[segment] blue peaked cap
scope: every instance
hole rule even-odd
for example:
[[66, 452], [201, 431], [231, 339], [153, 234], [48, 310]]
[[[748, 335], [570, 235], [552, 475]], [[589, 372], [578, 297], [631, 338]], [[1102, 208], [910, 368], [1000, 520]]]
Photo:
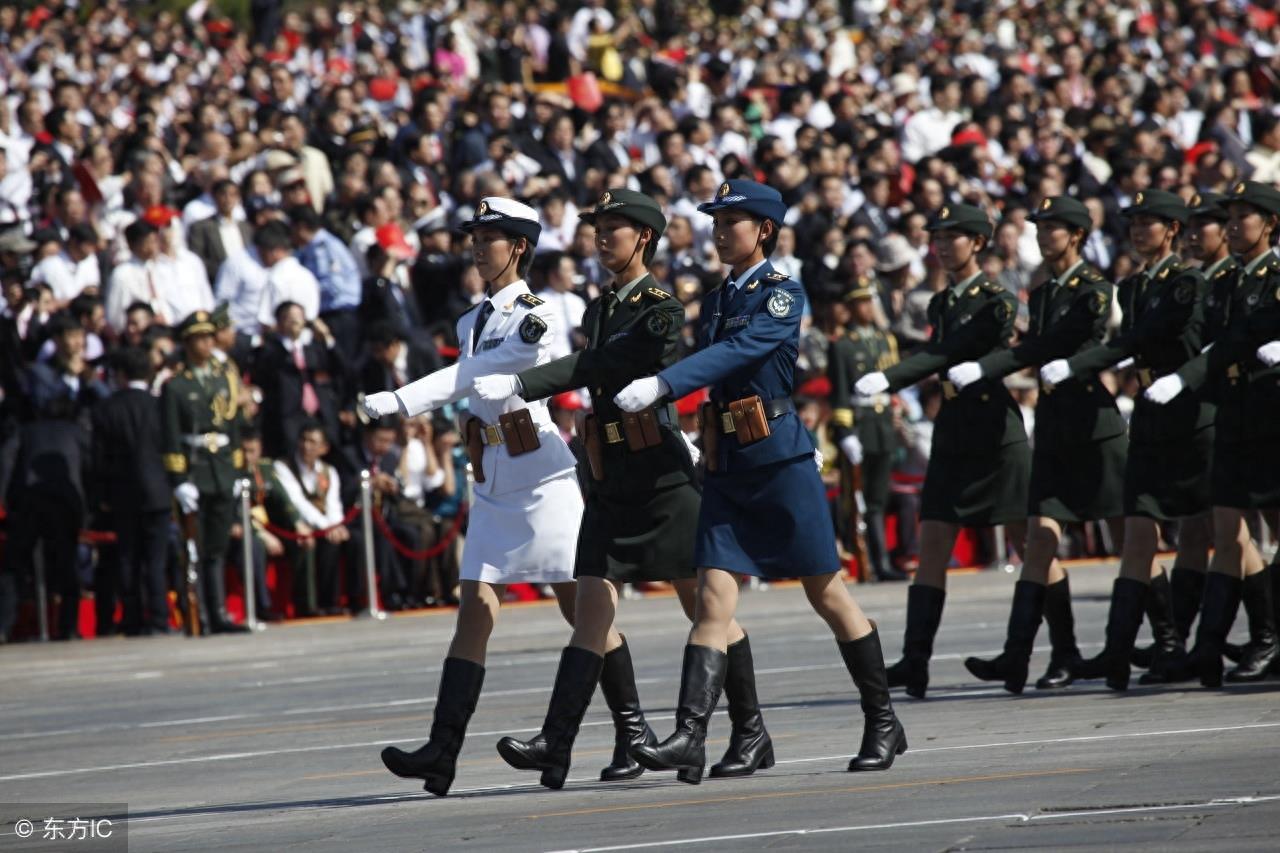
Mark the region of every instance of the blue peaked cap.
[[787, 209], [780, 193], [772, 187], [751, 180], [733, 179], [721, 184], [713, 200], [698, 206], [700, 212], [711, 214], [719, 210], [740, 209], [762, 218], [773, 221], [776, 226], [781, 226]]

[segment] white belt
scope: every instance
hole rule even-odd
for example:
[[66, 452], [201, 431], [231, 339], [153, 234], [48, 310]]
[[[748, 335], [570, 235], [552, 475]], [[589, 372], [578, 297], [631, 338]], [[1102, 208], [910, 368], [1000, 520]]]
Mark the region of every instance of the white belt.
[[231, 441], [227, 435], [216, 432], [208, 432], [210, 433], [184, 435], [183, 439], [186, 444], [193, 447], [203, 447], [211, 453], [215, 452], [230, 445]]
[[854, 407], [878, 407], [883, 408], [888, 406], [891, 401], [891, 395], [884, 393], [867, 395], [853, 395], [851, 402]]

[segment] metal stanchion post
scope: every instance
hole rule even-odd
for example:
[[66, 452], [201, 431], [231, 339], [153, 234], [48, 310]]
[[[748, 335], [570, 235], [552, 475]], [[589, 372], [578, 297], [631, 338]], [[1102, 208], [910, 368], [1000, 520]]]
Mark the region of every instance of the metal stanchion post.
[[387, 614], [378, 607], [378, 598], [373, 537], [372, 502], [372, 490], [371, 473], [367, 468], [361, 471], [361, 507], [364, 557], [366, 576], [366, 586], [368, 597], [368, 608], [365, 615], [372, 619], [383, 620]]
[[1015, 570], [1013, 565], [1009, 562], [1009, 552], [1005, 526], [1003, 525], [996, 525], [993, 529], [995, 553], [995, 565], [1007, 573], [1011, 573]]
[[256, 619], [256, 569], [254, 557], [252, 516], [251, 511], [253, 483], [249, 478], [242, 478], [240, 482], [240, 517], [242, 532], [242, 561], [244, 576], [245, 625], [252, 631], [260, 631], [265, 629], [265, 625]]
[[50, 641], [48, 606], [48, 596], [43, 545], [41, 541], [33, 551], [33, 559], [35, 574], [39, 635], [42, 642]]

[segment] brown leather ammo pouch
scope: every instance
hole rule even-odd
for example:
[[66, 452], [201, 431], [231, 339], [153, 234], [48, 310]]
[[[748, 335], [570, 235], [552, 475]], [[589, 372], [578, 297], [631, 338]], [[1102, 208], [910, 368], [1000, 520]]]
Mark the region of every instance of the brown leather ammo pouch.
[[473, 480], [478, 483], [486, 482], [483, 470], [483, 452], [484, 448], [483, 437], [483, 422], [477, 417], [468, 413], [461, 413], [461, 426], [462, 436], [472, 468]]
[[770, 435], [770, 429], [763, 402], [758, 394], [730, 402], [729, 407], [739, 445], [744, 446], [760, 441]]
[[634, 452], [659, 445], [662, 441], [660, 426], [654, 409], [649, 407], [639, 412], [622, 414], [622, 420], [623, 430], [629, 449]]
[[521, 409], [499, 416], [499, 423], [507, 449], [509, 455], [513, 457], [536, 450], [540, 445], [538, 433], [528, 409]]
[[605, 480], [602, 453], [602, 440], [600, 435], [599, 420], [597, 415], [579, 411], [576, 417], [576, 426], [577, 432], [582, 441], [593, 481], [601, 481]]
[[707, 471], [717, 471], [718, 444], [721, 433], [721, 427], [718, 410], [715, 403], [709, 400], [701, 404], [699, 411], [700, 430], [703, 446], [702, 458]]

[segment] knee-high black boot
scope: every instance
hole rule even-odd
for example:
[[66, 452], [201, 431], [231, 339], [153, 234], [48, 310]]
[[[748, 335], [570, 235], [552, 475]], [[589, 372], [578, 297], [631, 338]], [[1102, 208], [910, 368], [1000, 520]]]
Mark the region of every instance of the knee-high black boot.
[[928, 664], [932, 654], [934, 638], [939, 627], [946, 596], [945, 590], [915, 582], [908, 589], [908, 600], [902, 659], [887, 669], [888, 686], [893, 687], [905, 687], [908, 695], [914, 698], [925, 698], [928, 682]]
[[1189, 667], [1199, 678], [1204, 687], [1221, 687], [1223, 679], [1223, 648], [1240, 605], [1243, 585], [1241, 579], [1216, 572], [1209, 572], [1206, 576], [1199, 622], [1197, 630], [1195, 647], [1189, 655]]
[[908, 747], [904, 729], [892, 709], [883, 655], [875, 624], [869, 635], [855, 640], [837, 643], [843, 660], [860, 694], [860, 702], [864, 717], [864, 730], [859, 752], [850, 762], [848, 771], [888, 770], [897, 756], [903, 754]]
[[865, 538], [869, 561], [876, 579], [880, 581], [903, 581], [908, 579], [908, 575], [893, 566], [890, 560], [885, 538], [884, 514], [868, 512], [865, 516], [866, 530]]
[[748, 637], [744, 636], [741, 640], [727, 646], [727, 670], [724, 683], [724, 693], [732, 726], [728, 747], [721, 761], [710, 768], [710, 776], [714, 778], [751, 775], [757, 769], [770, 769], [774, 764], [774, 753], [771, 739], [765, 727], [758, 701], [754, 673], [754, 664]]
[[658, 739], [645, 720], [638, 695], [632, 660], [625, 636], [622, 645], [606, 654], [600, 680], [601, 689], [612, 715], [615, 728], [615, 746], [610, 764], [600, 772], [600, 781], [615, 781], [635, 778], [643, 773], [643, 768], [629, 756], [630, 746], [641, 744], [655, 745]]
[[1114, 580], [1106, 629], [1104, 650], [1097, 656], [1080, 662], [1076, 669], [1076, 677], [1081, 678], [1105, 678], [1108, 688], [1119, 691], [1127, 690], [1130, 678], [1130, 657], [1137, 634], [1140, 628], [1148, 597], [1148, 585], [1134, 579], [1121, 577]]
[[1074, 631], [1074, 619], [1071, 604], [1069, 578], [1065, 577], [1060, 581], [1046, 586], [1044, 614], [1048, 627], [1052, 650], [1049, 665], [1045, 673], [1036, 683], [1036, 689], [1056, 689], [1070, 685], [1074, 680], [1074, 671], [1081, 658], [1076, 642]]
[[[1206, 573], [1174, 566], [1167, 585], [1171, 600], [1167, 606], [1156, 599], [1162, 593], [1158, 582], [1163, 576], [1153, 579], [1149, 599], [1149, 617], [1153, 609], [1168, 609], [1172, 615], [1172, 633], [1165, 627], [1157, 628], [1157, 621], [1152, 618], [1152, 627], [1157, 639], [1148, 671], [1141, 676], [1140, 685], [1175, 683], [1194, 679], [1195, 673], [1187, 664], [1186, 641], [1191, 638], [1191, 628], [1200, 609]], [[1168, 636], [1168, 653], [1160, 650], [1164, 645], [1160, 639], [1163, 634]], [[1175, 635], [1178, 642], [1172, 642]]]
[[1003, 681], [1006, 690], [1019, 695], [1023, 690], [1028, 677], [1029, 663], [1038, 629], [1043, 616], [1047, 587], [1034, 582], [1021, 580], [1016, 583], [1003, 653], [994, 659], [988, 660], [975, 657], [966, 658], [964, 664], [971, 674], [984, 681]]
[[1154, 640], [1153, 644], [1143, 647], [1135, 646], [1130, 655], [1130, 664], [1142, 669], [1148, 669], [1157, 664], [1158, 660], [1176, 659], [1185, 654], [1184, 636], [1179, 633], [1174, 615], [1171, 586], [1168, 575], [1163, 570], [1157, 575], [1152, 577], [1149, 584], [1146, 609]]
[[545, 720], [538, 736], [527, 742], [506, 736], [497, 743], [498, 753], [516, 769], [542, 769], [540, 783], [549, 788], [561, 789], [569, 771], [572, 748], [578, 730], [599, 680], [603, 659], [589, 650], [569, 645], [563, 649]]
[[1251, 682], [1264, 680], [1279, 654], [1274, 608], [1272, 580], [1273, 567], [1267, 566], [1259, 573], [1245, 577], [1242, 586], [1242, 600], [1248, 621], [1250, 640], [1244, 647], [1242, 656], [1237, 666], [1225, 674], [1225, 679], [1230, 682]]
[[727, 654], [708, 647], [690, 644], [685, 647], [680, 693], [676, 716], [676, 730], [669, 738], [655, 746], [640, 744], [632, 747], [631, 756], [648, 770], [677, 770], [678, 781], [699, 785], [705, 768], [705, 741], [710, 718], [720, 697], [727, 668]]
[[457, 756], [461, 749], [467, 725], [475, 710], [485, 675], [484, 667], [468, 660], [450, 657], [446, 658], [440, 680], [429, 741], [414, 752], [407, 752], [395, 747], [386, 747], [381, 754], [382, 763], [393, 773], [404, 778], [422, 778], [425, 782], [424, 789], [438, 796], [446, 796], [455, 776]]

